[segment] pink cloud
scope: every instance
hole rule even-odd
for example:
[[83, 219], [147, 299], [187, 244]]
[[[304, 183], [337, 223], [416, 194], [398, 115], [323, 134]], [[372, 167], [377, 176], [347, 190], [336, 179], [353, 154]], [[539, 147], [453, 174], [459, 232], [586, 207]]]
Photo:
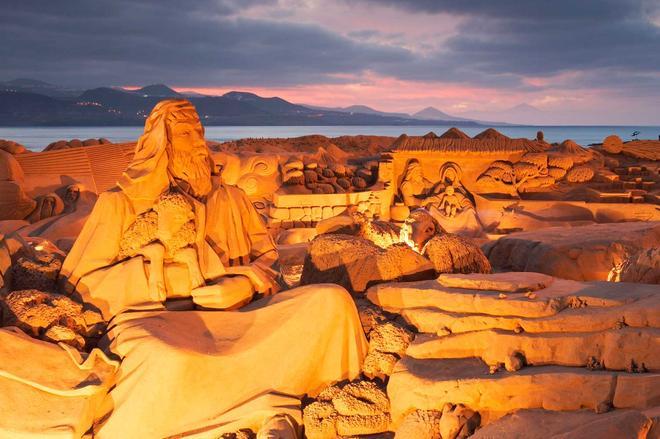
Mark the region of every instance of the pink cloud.
[[[407, 112], [415, 112], [427, 106], [435, 106], [439, 108], [469, 109], [480, 106], [506, 105], [510, 101], [514, 106], [523, 97], [489, 88], [464, 86], [451, 83], [407, 81], [368, 73], [363, 77], [343, 84], [316, 84], [285, 87], [250, 87], [249, 91], [265, 97], [277, 96], [292, 102], [321, 106], [337, 107], [361, 104], [388, 111]], [[176, 91], [185, 92], [189, 91], [212, 95], [220, 95], [232, 90], [241, 90], [241, 87], [223, 88], [175, 87]]]

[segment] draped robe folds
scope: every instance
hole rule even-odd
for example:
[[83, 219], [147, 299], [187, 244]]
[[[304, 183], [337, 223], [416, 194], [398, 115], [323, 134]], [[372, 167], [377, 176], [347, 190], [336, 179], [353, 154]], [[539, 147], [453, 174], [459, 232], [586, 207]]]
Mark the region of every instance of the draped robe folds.
[[[100, 437], [163, 437], [174, 436], [215, 437], [224, 432], [247, 428], [257, 429], [266, 418], [278, 413], [287, 413], [301, 423], [299, 396], [314, 394], [336, 381], [358, 377], [368, 347], [354, 303], [346, 291], [335, 285], [314, 285], [291, 290], [258, 300], [238, 311], [166, 311], [157, 298], [149, 297], [147, 271], [142, 256], [116, 262], [121, 236], [141, 211], [124, 191], [117, 189], [102, 194], [63, 266], [62, 271], [69, 288], [75, 288], [85, 302], [96, 306], [110, 322], [109, 331], [102, 342], [104, 348], [122, 358], [115, 386], [106, 397], [98, 413], [94, 433]], [[262, 290], [274, 276], [273, 265], [277, 259], [277, 252], [268, 231], [245, 194], [236, 187], [219, 185], [209, 194], [205, 204], [193, 200], [196, 215], [197, 245], [200, 267], [206, 279], [210, 281], [224, 273], [225, 267], [232, 265], [251, 265], [264, 279], [254, 287]]]
[[139, 437], [144, 438], [183, 437], [218, 438], [220, 434], [246, 428], [256, 431], [267, 418], [279, 413], [288, 414], [301, 425], [300, 398], [303, 394], [315, 395], [328, 385], [339, 380], [357, 378], [367, 346], [353, 301], [344, 289], [336, 285], [321, 284], [301, 287], [258, 300], [238, 311], [153, 311], [124, 313], [113, 319], [106, 341], [110, 350], [123, 358], [115, 385], [109, 394], [99, 417], [109, 414], [107, 421], [94, 430], [97, 438]]
[[[62, 267], [62, 279], [68, 291], [76, 290], [84, 301], [98, 307], [107, 320], [125, 309], [157, 309], [163, 307], [157, 297], [150, 297], [144, 259], [139, 256], [120, 262], [116, 261], [122, 235], [137, 217], [137, 209], [129, 196], [123, 190], [115, 189], [101, 194], [92, 212]], [[205, 204], [189, 197], [194, 207], [197, 234], [196, 245], [200, 267], [205, 279], [211, 281], [225, 274], [228, 266], [241, 265], [251, 265], [257, 276], [252, 278], [256, 291], [263, 292], [276, 287], [274, 265], [278, 257], [274, 243], [258, 214], [243, 191], [233, 186], [219, 185], [208, 196]]]

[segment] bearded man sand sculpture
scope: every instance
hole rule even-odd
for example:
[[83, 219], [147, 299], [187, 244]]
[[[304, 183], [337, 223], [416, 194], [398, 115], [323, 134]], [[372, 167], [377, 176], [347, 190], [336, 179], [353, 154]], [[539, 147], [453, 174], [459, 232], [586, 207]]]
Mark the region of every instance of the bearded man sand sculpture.
[[[244, 193], [237, 188], [212, 182], [210, 154], [204, 139], [202, 126], [193, 105], [184, 100], [160, 101], [147, 120], [133, 160], [119, 181], [118, 187], [100, 195], [99, 200], [63, 266], [63, 281], [85, 301], [98, 307], [111, 326], [101, 345], [122, 358], [116, 385], [108, 395], [94, 432], [100, 437], [167, 437], [176, 435], [210, 437], [241, 428], [268, 430], [289, 427], [278, 414], [287, 414], [299, 421], [299, 396], [316, 393], [333, 382], [358, 376], [367, 347], [355, 307], [347, 292], [338, 286], [314, 285], [274, 294], [278, 289], [276, 274], [277, 250], [262, 221]], [[149, 260], [140, 251], [127, 258], [120, 250], [122, 237], [138, 216], [153, 209], [163, 194], [183, 195], [194, 210], [195, 241], [194, 246], [205, 285], [193, 283], [185, 265], [163, 260], [166, 298], [149, 287]], [[233, 308], [251, 300], [255, 291], [267, 295], [238, 311], [167, 311], [164, 299], [188, 297], [205, 308]]]

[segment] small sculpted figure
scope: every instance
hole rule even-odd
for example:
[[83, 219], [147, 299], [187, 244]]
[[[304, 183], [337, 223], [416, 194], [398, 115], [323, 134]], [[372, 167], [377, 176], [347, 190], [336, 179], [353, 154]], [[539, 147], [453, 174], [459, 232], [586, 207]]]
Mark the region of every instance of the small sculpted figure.
[[38, 221], [58, 215], [64, 211], [64, 203], [60, 197], [55, 193], [49, 193], [49, 194], [38, 196], [36, 199], [36, 207], [27, 218], [28, 222], [34, 223]]
[[65, 190], [64, 199], [65, 208], [69, 208], [75, 205], [80, 198], [81, 192], [81, 186], [78, 184], [72, 184], [67, 186]]
[[456, 213], [461, 207], [459, 198], [456, 193], [453, 186], [448, 186], [445, 190], [440, 196], [440, 200], [439, 209], [448, 217], [454, 217]]
[[401, 228], [401, 241], [406, 243], [416, 251], [423, 255], [431, 261], [437, 273], [490, 273], [492, 268], [487, 258], [478, 245], [468, 238], [446, 232], [443, 228], [427, 210], [421, 208], [413, 210]]
[[182, 194], [172, 193], [166, 193], [160, 197], [153, 209], [139, 215], [131, 226], [123, 233], [118, 256], [119, 261], [139, 254], [144, 256], [150, 261], [149, 274], [149, 288], [152, 297], [162, 300], [166, 299], [164, 268], [165, 261], [183, 263], [187, 266], [191, 280], [191, 287], [194, 288], [204, 284], [204, 278], [200, 270], [195, 250], [193, 246], [196, 238], [193, 209]]

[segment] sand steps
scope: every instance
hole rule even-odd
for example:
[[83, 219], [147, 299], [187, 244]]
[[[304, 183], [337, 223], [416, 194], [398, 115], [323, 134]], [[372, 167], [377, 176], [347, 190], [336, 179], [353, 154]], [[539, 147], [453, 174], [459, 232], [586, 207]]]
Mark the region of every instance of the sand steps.
[[443, 336], [419, 334], [407, 350], [407, 355], [417, 359], [432, 358], [480, 358], [488, 365], [493, 366], [510, 362], [512, 355], [520, 355], [525, 360], [525, 364], [534, 366], [545, 365], [556, 365], [582, 367], [602, 367], [612, 370], [626, 371], [633, 365], [651, 371], [660, 372], [660, 329], [650, 328], [623, 328], [605, 331], [584, 333], [539, 333], [535, 334], [496, 330], [477, 331]]
[[[369, 288], [367, 298], [390, 312], [397, 312], [420, 332], [395, 367], [387, 386], [394, 428], [414, 410], [441, 410], [445, 404], [461, 404], [480, 413], [483, 425], [488, 425], [507, 415], [523, 410], [532, 410], [532, 420], [541, 417], [554, 426], [556, 412], [579, 413], [566, 419], [583, 419], [593, 423], [598, 431], [618, 431], [612, 423], [620, 422], [621, 431], [649, 431], [652, 421], [640, 412], [660, 406], [660, 287], [655, 285], [567, 281], [532, 273], [503, 273], [492, 275], [444, 275], [434, 281], [383, 284]], [[596, 414], [612, 410], [605, 418], [592, 418]], [[530, 415], [526, 415], [523, 424], [528, 425]]]
[[[504, 317], [536, 318], [553, 316], [567, 309], [587, 307], [603, 308], [608, 307], [618, 307], [644, 299], [658, 299], [659, 287], [654, 285], [612, 283], [604, 282], [594, 282], [588, 283], [559, 279], [555, 279], [548, 287], [537, 291], [522, 293], [516, 293], [486, 289], [447, 287], [441, 283], [442, 276], [437, 280], [402, 283], [389, 283], [377, 285], [369, 289], [367, 293], [369, 300], [387, 310], [399, 313], [415, 308], [434, 308], [447, 312], [467, 314], [477, 314]], [[518, 273], [522, 277], [539, 273]]]
[[444, 311], [436, 307], [418, 307], [400, 310], [403, 317], [421, 332], [446, 334], [447, 332], [456, 333], [490, 329], [515, 330], [522, 330], [529, 333], [550, 332], [583, 332], [602, 331], [626, 325], [632, 327], [660, 327], [660, 296], [642, 299], [622, 306], [612, 307], [585, 307], [564, 309], [555, 315], [539, 318], [524, 318], [516, 316], [497, 316], [482, 314], [455, 313]]

